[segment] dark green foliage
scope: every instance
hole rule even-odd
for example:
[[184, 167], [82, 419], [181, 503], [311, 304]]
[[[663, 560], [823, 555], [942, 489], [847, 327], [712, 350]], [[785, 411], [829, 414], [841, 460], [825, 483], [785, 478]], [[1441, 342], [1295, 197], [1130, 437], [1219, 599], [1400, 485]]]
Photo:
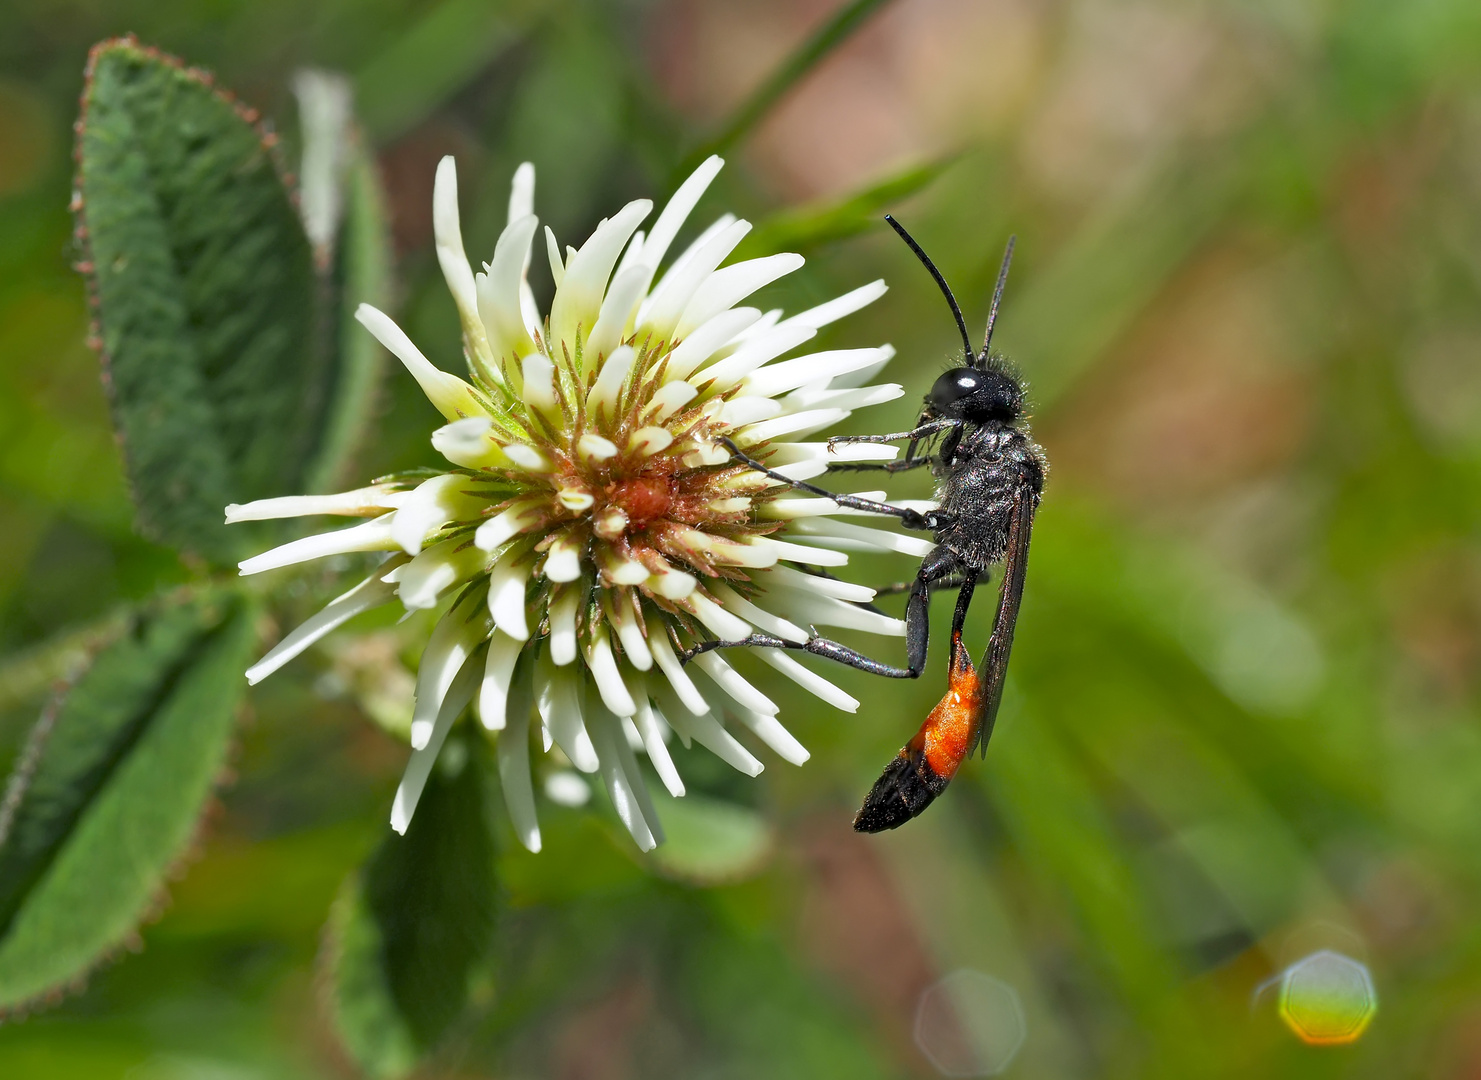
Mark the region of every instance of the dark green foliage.
[[0, 815], [0, 1009], [12, 1008], [67, 986], [127, 940], [160, 897], [166, 874], [194, 834], [206, 800], [222, 770], [244, 684], [240, 674], [255, 643], [250, 608], [239, 599], [227, 596], [165, 602], [138, 618], [118, 639], [102, 649], [75, 685], [50, 707], [35, 730], [9, 783]]
[[221, 524], [225, 504], [297, 491], [315, 443], [326, 390], [315, 338], [313, 267], [309, 244], [274, 160], [271, 140], [254, 124], [255, 116], [212, 87], [203, 75], [126, 39], [97, 46], [90, 62], [79, 143], [80, 226], [110, 392], [142, 530], [158, 540], [229, 562], [242, 539]]
[[456, 1021], [481, 984], [486, 985], [496, 922], [495, 850], [489, 823], [489, 762], [481, 739], [452, 739], [442, 752], [405, 836], [389, 832], [364, 868], [345, 887], [330, 923], [328, 993], [337, 1031], [352, 1057], [372, 1076], [404, 1076]]

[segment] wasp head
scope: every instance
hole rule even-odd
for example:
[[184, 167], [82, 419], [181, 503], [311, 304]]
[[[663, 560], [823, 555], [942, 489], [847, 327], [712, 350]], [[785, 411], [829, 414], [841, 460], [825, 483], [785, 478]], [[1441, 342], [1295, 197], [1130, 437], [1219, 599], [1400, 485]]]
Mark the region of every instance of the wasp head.
[[1010, 425], [1023, 417], [1025, 404], [1023, 387], [1011, 373], [992, 366], [984, 367], [962, 366], [945, 371], [935, 382], [925, 398], [923, 414], [931, 418], [958, 419], [977, 424], [994, 421]]

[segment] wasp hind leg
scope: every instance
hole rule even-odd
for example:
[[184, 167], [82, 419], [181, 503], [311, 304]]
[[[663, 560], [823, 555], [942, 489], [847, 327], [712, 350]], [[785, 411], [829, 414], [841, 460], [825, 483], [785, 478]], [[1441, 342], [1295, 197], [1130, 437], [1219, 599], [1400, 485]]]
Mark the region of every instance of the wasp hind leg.
[[947, 692], [912, 739], [892, 759], [866, 797], [852, 824], [856, 832], [875, 833], [899, 827], [925, 810], [947, 787], [961, 761], [969, 754], [975, 742], [980, 706], [980, 682], [961, 637], [976, 582], [972, 575], [962, 581], [952, 624], [949, 685]]

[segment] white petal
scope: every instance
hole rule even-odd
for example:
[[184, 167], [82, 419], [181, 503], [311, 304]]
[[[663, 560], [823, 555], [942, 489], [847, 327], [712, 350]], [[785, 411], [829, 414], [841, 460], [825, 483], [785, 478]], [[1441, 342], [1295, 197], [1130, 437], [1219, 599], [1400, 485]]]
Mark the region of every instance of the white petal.
[[852, 389], [814, 389], [806, 386], [787, 396], [786, 401], [790, 407], [799, 408], [824, 406], [849, 410], [856, 410], [895, 400], [904, 395], [904, 387], [900, 384], [880, 384], [867, 387]]
[[768, 460], [769, 465], [773, 463], [787, 464], [804, 461], [830, 462], [889, 461], [896, 459], [899, 454], [899, 447], [878, 443], [845, 443], [830, 447], [826, 441], [810, 442], [789, 442], [781, 443], [772, 448], [772, 456]]
[[398, 595], [407, 610], [432, 608], [445, 591], [460, 582], [466, 581], [482, 571], [487, 561], [486, 554], [467, 544], [465, 537], [455, 537], [440, 542], [426, 549], [401, 568], [398, 577]]
[[718, 235], [736, 223], [737, 219], [734, 214], [727, 213], [722, 215], [708, 226], [676, 257], [663, 277], [659, 279], [657, 286], [651, 291], [640, 309], [638, 321], [642, 322], [651, 308], [653, 298], [663, 287], [668, 278], [682, 273], [687, 265]]
[[555, 742], [580, 772], [595, 773], [598, 767], [597, 756], [583, 720], [584, 674], [580, 669], [557, 668], [550, 661], [548, 651], [542, 650], [536, 666], [535, 679], [536, 702], [543, 723]]
[[653, 271], [646, 265], [637, 265], [618, 270], [602, 302], [599, 314], [583, 349], [583, 355], [608, 356], [619, 344], [634, 315]]
[[487, 416], [487, 411], [470, 385], [463, 380], [432, 365], [401, 329], [386, 314], [363, 302], [356, 310], [355, 317], [389, 350], [398, 357], [415, 379], [431, 403], [450, 421], [465, 416]]
[[549, 603], [548, 612], [550, 629], [549, 640], [549, 652], [552, 662], [559, 667], [573, 663], [577, 655], [576, 621], [586, 589], [569, 588], [559, 590]]
[[697, 591], [689, 597], [688, 603], [692, 611], [703, 625], [723, 641], [740, 641], [749, 636], [753, 629], [745, 620], [721, 607]]
[[523, 382], [523, 400], [529, 408], [558, 422], [560, 414], [555, 388], [553, 363], [546, 357], [536, 353], [525, 356], [521, 362]]
[[531, 446], [517, 443], [506, 445], [503, 449], [511, 464], [527, 472], [538, 474], [546, 474], [553, 471], [554, 465], [543, 453]]
[[769, 747], [788, 763], [800, 766], [810, 758], [810, 754], [795, 737], [791, 735], [775, 716], [746, 709], [733, 710], [735, 717], [748, 727]]
[[662, 715], [687, 746], [692, 740], [699, 743], [729, 765], [748, 776], [758, 776], [763, 770], [763, 764], [729, 733], [711, 711], [691, 715], [667, 685], [659, 684], [654, 690], [663, 706]]
[[820, 675], [807, 668], [781, 649], [764, 648], [755, 650], [761, 660], [779, 671], [822, 700], [846, 712], [857, 712], [860, 702]]
[[849, 604], [835, 598], [816, 593], [778, 589], [771, 596], [771, 606], [803, 623], [852, 629], [892, 637], [904, 636], [904, 621], [886, 615]]
[[491, 353], [495, 358], [516, 357], [529, 353], [535, 348], [522, 316], [520, 293], [533, 237], [538, 227], [538, 220], [532, 214], [512, 221], [501, 233], [486, 274], [479, 276], [477, 282], [477, 300], [479, 312], [487, 331]]
[[650, 298], [647, 311], [639, 316], [639, 336], [651, 332], [656, 339], [668, 340], [684, 311], [699, 288], [751, 229], [749, 222], [736, 221], [719, 232], [682, 265], [677, 265], [669, 272]]
[[508, 635], [522, 641], [527, 640], [530, 634], [526, 614], [526, 586], [530, 573], [530, 564], [522, 552], [515, 551], [507, 554], [496, 563], [490, 572], [488, 606], [496, 625]]
[[779, 707], [741, 675], [715, 650], [697, 655], [692, 662], [712, 678], [718, 687], [745, 708], [775, 715]]
[[652, 267], [658, 266], [689, 215], [724, 164], [720, 157], [713, 155], [703, 162], [677, 189], [656, 220], [644, 245], [643, 258]]
[[543, 570], [543, 575], [552, 582], [562, 583], [574, 581], [581, 575], [583, 546], [576, 538], [569, 534], [562, 534], [556, 538], [549, 548]]
[[393, 801], [391, 824], [396, 833], [404, 834], [409, 824], [436, 759], [455, 720], [471, 699], [477, 684], [479, 665], [466, 664], [445, 696], [426, 747], [412, 753]]
[[[614, 282], [624, 271], [637, 266], [642, 253], [645, 237], [642, 229], [636, 231], [626, 247], [614, 271]], [[609, 295], [611, 290], [609, 285]]]
[[393, 550], [398, 546], [392, 535], [395, 511], [344, 529], [304, 537], [276, 547], [239, 563], [239, 573], [244, 576], [300, 563], [325, 556], [355, 552]]
[[630, 346], [622, 346], [615, 349], [605, 360], [587, 396], [587, 410], [589, 417], [604, 412], [610, 415], [614, 414], [636, 357], [635, 350]]
[[357, 615], [390, 600], [394, 594], [394, 586], [381, 580], [381, 569], [374, 574], [332, 601], [323, 609], [293, 630], [246, 672], [247, 683], [254, 685], [283, 666], [313, 644]]
[[649, 411], [651, 419], [661, 423], [688, 404], [697, 396], [698, 392], [695, 387], [686, 382], [669, 382], [660, 388], [650, 400]]
[[608, 460], [615, 456], [619, 453], [619, 449], [613, 442], [602, 436], [592, 432], [587, 432], [577, 440], [576, 449], [578, 454], [589, 461], [594, 462]]
[[319, 515], [364, 516], [378, 515], [401, 505], [409, 493], [395, 489], [390, 485], [375, 485], [346, 492], [327, 495], [310, 495], [288, 496], [258, 500], [245, 504], [230, 504], [225, 509], [225, 519], [228, 524], [246, 521], [267, 520]]
[[783, 402], [767, 397], [744, 396], [733, 398], [723, 404], [718, 417], [721, 423], [732, 428], [753, 424], [782, 415], [786, 410]]
[[793, 534], [811, 537], [817, 542], [845, 551], [872, 551], [901, 553], [916, 558], [923, 558], [933, 552], [937, 546], [933, 540], [918, 536], [909, 536], [880, 529], [856, 525], [827, 518], [804, 519], [795, 523]]
[[893, 356], [883, 358], [872, 364], [847, 373], [835, 376], [828, 385], [830, 389], [836, 390], [858, 388], [870, 383], [877, 377], [881, 370], [889, 364]]
[[654, 708], [644, 686], [640, 684], [634, 688], [638, 698], [638, 710], [634, 718], [644, 749], [661, 781], [672, 796], [681, 798], [685, 793], [685, 787], [669, 753], [664, 737], [667, 723]]
[[711, 706], [680, 663], [667, 636], [667, 631], [659, 620], [651, 618], [648, 622], [648, 640], [650, 649], [659, 668], [680, 700], [690, 713], [697, 715], [708, 712]]
[[779, 588], [786, 588], [824, 595], [848, 602], [869, 603], [875, 598], [876, 591], [872, 588], [839, 579], [810, 574], [779, 564], [771, 570], [764, 582]]
[[847, 417], [846, 410], [825, 408], [807, 410], [756, 423], [736, 432], [734, 436], [736, 442], [744, 447], [790, 435], [804, 435], [830, 426]]
[[452, 156], [445, 156], [439, 163], [435, 177], [433, 199], [433, 219], [435, 243], [438, 259], [458, 310], [471, 356], [486, 377], [493, 374], [489, 366], [490, 354], [483, 323], [479, 315], [477, 292], [473, 273], [465, 251], [460, 229], [455, 161]]
[[608, 282], [621, 251], [636, 229], [652, 210], [652, 201], [645, 199], [632, 201], [610, 219], [600, 224], [575, 256], [568, 261], [565, 274], [552, 302], [550, 320], [552, 343], [565, 343], [574, 352], [578, 325], [585, 327], [588, 333], [595, 327]]
[[605, 707], [598, 703], [592, 707], [590, 731], [600, 765], [600, 772], [616, 812], [642, 851], [650, 851], [663, 840], [663, 834], [636, 761], [617, 720]]
[[510, 687], [506, 725], [497, 742], [497, 754], [500, 782], [513, 827], [522, 845], [533, 853], [542, 849], [531, 780], [529, 757], [529, 724], [533, 701], [528, 673]]
[[416, 686], [416, 699], [411, 726], [411, 744], [417, 750], [427, 746], [444, 700], [455, 677], [461, 670], [471, 654], [488, 633], [488, 621], [477, 609], [477, 605], [466, 601], [452, 608], [438, 623], [430, 637], [419, 662]]
[[773, 551], [777, 558], [814, 566], [842, 566], [848, 563], [847, 555], [841, 552], [810, 547], [779, 540], [769, 536], [753, 537], [751, 543]]
[[642, 673], [651, 670], [653, 657], [645, 636], [643, 625], [631, 599], [632, 594], [624, 592], [613, 595], [609, 616], [609, 620], [616, 632], [624, 654], [630, 665]]
[[[806, 629], [774, 615], [741, 596], [728, 586], [712, 582], [709, 588], [728, 610], [768, 632], [784, 639], [800, 643], [806, 642], [811, 635]], [[768, 654], [777, 650], [762, 649], [761, 652]]]
[[[826, 516], [841, 513], [841, 507], [834, 499], [823, 497], [808, 496], [806, 497], [780, 498], [768, 502], [758, 509], [758, 515], [772, 520], [795, 520], [801, 518]], [[885, 501], [888, 494], [882, 490], [853, 493], [856, 497], [873, 501]]]
[[841, 296], [791, 317], [787, 322], [796, 325], [805, 325], [816, 329], [838, 320], [868, 305], [888, 291], [888, 286], [880, 279], [857, 288]]
[[663, 427], [646, 426], [635, 431], [629, 440], [628, 445], [629, 450], [643, 457], [651, 456], [661, 452], [673, 444], [674, 438], [670, 431]]
[[436, 476], [426, 481], [410, 493], [403, 506], [397, 513], [391, 529], [393, 539], [410, 555], [419, 555], [426, 537], [450, 521], [456, 520], [469, 511], [469, 498], [460, 494], [469, 484], [469, 478], [458, 472]]
[[556, 288], [559, 289], [565, 274], [565, 264], [560, 252], [559, 245], [551, 228], [547, 225], [544, 230], [546, 249], [549, 265]]
[[720, 313], [729, 309], [764, 286], [800, 268], [805, 262], [802, 256], [792, 253], [781, 253], [738, 263], [713, 272], [695, 292], [675, 327], [674, 336], [681, 338]]
[[586, 662], [603, 703], [616, 715], [625, 717], [634, 715], [637, 707], [631, 693], [623, 680], [609, 642], [604, 634], [596, 637], [590, 642], [586, 651]]
[[665, 599], [677, 601], [684, 599], [692, 593], [698, 584], [694, 576], [671, 566], [667, 566], [649, 578], [646, 583], [650, 589]]
[[492, 434], [493, 428], [492, 421], [486, 417], [467, 417], [445, 425], [432, 433], [431, 440], [433, 447], [449, 461], [464, 468], [481, 469], [507, 464], [507, 459]]
[[480, 719], [485, 729], [498, 732], [506, 727], [508, 698], [516, 663], [524, 647], [524, 643], [496, 630], [490, 635], [483, 680], [480, 685], [478, 702]]
[[717, 350], [733, 341], [736, 336], [759, 319], [760, 309], [746, 307], [721, 311], [702, 325], [683, 335], [683, 341], [668, 355], [664, 376], [669, 381], [686, 379], [697, 368], [710, 358]]
[[855, 349], [826, 351], [771, 364], [752, 373], [742, 381], [740, 393], [772, 397], [805, 385], [821, 382], [890, 359], [894, 354], [894, 347], [886, 345], [876, 348]]
[[729, 356], [713, 364], [696, 378], [696, 382], [710, 381], [710, 393], [721, 392], [737, 384], [754, 370], [816, 336], [817, 330], [804, 325], [783, 325], [749, 340]]
[[535, 168], [531, 162], [526, 161], [520, 164], [515, 171], [512, 178], [507, 221], [511, 223], [533, 213], [535, 181]]
[[503, 511], [481, 524], [474, 534], [474, 545], [484, 551], [492, 552], [515, 536], [524, 531], [538, 519], [542, 499], [535, 498], [515, 502]]

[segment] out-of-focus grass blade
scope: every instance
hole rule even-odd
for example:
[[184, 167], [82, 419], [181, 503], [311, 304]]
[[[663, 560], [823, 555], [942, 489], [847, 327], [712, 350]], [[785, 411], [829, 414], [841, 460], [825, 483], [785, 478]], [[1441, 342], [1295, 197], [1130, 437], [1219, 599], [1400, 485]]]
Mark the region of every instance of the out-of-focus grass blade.
[[304, 211], [309, 232], [315, 239], [321, 275], [321, 295], [330, 313], [331, 381], [320, 446], [305, 482], [309, 490], [328, 491], [359, 480], [353, 465], [354, 453], [361, 447], [373, 415], [386, 355], [384, 348], [354, 320], [354, 311], [363, 302], [384, 310], [391, 304], [393, 254], [388, 213], [375, 162], [346, 104], [350, 84], [341, 77], [304, 73], [297, 83], [304, 115]]
[[1020, 358], [1030, 379], [1036, 407], [1051, 406], [1120, 335], [1225, 214], [1236, 191], [1236, 174], [1226, 163], [1210, 162], [1204, 168], [1181, 170], [1160, 177], [1104, 210], [1081, 228], [1068, 244], [1013, 297], [1011, 318], [1003, 323], [1003, 338], [1010, 353]]
[[743, 259], [779, 251], [806, 252], [818, 246], [860, 234], [881, 225], [882, 214], [930, 184], [953, 162], [952, 157], [908, 168], [876, 184], [843, 198], [778, 212], [761, 221], [738, 248], [734, 258]]
[[324, 991], [329, 1012], [345, 1049], [367, 1075], [387, 1078], [407, 1075], [450, 1027], [489, 978], [488, 961], [497, 923], [495, 851], [488, 815], [488, 761], [483, 739], [454, 736], [444, 748], [404, 837], [389, 831], [364, 868], [347, 882], [332, 913], [327, 932]]
[[483, 0], [445, 0], [359, 71], [354, 79], [360, 119], [373, 141], [380, 144], [405, 132], [465, 85], [501, 51], [514, 43], [530, 26], [540, 7], [528, 0], [494, 6]]
[[1132, 1011], [1149, 1018], [1159, 1009], [1166, 989], [1177, 976], [1176, 964], [1156, 944], [1156, 916], [1142, 890], [1124, 844], [1109, 821], [1092, 780], [1052, 730], [1024, 709], [1015, 686], [1010, 686], [1003, 707], [1007, 724], [1000, 723], [985, 767], [974, 767], [968, 775], [987, 793], [1014, 844], [1038, 877], [1044, 894], [1060, 896], [1081, 928], [1087, 952], [1099, 958], [1119, 997]]
[[221, 516], [224, 505], [299, 490], [307, 457], [316, 443], [326, 381], [315, 341], [313, 269], [310, 245], [274, 161], [273, 140], [254, 124], [255, 115], [213, 85], [206, 76], [128, 38], [102, 43], [91, 52], [78, 137], [79, 226], [116, 426], [122, 440], [140, 528], [156, 539], [228, 562], [246, 538], [228, 533]]
[[90, 969], [127, 941], [160, 897], [167, 873], [195, 832], [208, 795], [221, 774], [237, 708], [246, 687], [242, 674], [256, 641], [249, 605], [235, 595], [161, 602], [117, 640], [102, 649], [79, 681], [48, 710], [34, 732], [8, 785], [0, 815], [0, 1009], [14, 1008], [76, 984]]
[[722, 153], [745, 137], [777, 102], [836, 48], [842, 44], [888, 0], [853, 0], [842, 8], [810, 38], [789, 56], [733, 114], [717, 132], [685, 157], [670, 179], [674, 187], [711, 154]]

